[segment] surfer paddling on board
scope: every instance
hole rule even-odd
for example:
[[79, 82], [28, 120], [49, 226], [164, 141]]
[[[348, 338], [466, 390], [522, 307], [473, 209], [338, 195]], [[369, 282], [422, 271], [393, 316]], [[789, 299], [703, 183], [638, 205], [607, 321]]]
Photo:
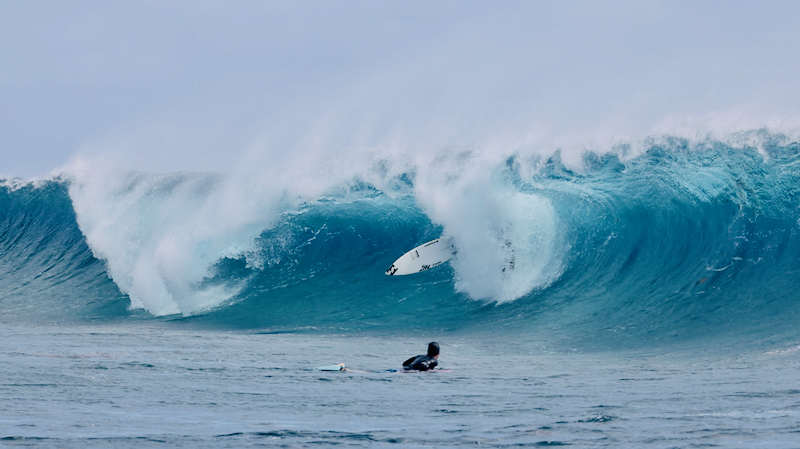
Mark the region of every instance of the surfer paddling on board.
[[420, 355], [410, 358], [403, 363], [404, 370], [408, 371], [412, 370], [423, 371], [434, 370], [438, 364], [438, 358], [440, 350], [439, 344], [435, 342], [431, 342], [428, 346], [427, 355]]

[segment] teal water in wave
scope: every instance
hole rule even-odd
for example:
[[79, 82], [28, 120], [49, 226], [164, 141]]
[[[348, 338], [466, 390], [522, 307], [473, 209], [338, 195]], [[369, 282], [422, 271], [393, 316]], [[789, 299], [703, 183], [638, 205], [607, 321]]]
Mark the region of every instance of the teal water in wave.
[[[469, 153], [435, 166], [441, 171], [370, 169], [304, 197], [260, 179], [201, 173], [164, 174], [118, 173], [97, 179], [65, 178], [33, 184], [7, 184], [0, 188], [0, 309], [3, 317], [32, 322], [87, 322], [117, 320], [169, 320], [231, 330], [277, 330], [314, 329], [338, 331], [424, 329], [466, 329], [563, 338], [570, 347], [609, 349], [713, 338], [735, 339], [745, 342], [794, 338], [798, 311], [800, 231], [800, 146], [770, 135], [761, 148], [736, 148], [717, 142], [692, 145], [678, 139], [666, 139], [637, 157], [585, 155], [581, 172], [568, 170], [555, 155], [548, 158], [515, 155], [470, 177], [451, 173], [470, 169]], [[387, 277], [382, 272], [409, 248], [442, 235], [452, 237], [459, 251], [452, 263], [415, 276]]]
[[[584, 154], [580, 167], [562, 163], [559, 153], [546, 157], [521, 152], [487, 165], [475, 151], [452, 152], [425, 166], [379, 160], [309, 187], [307, 180], [274, 182], [259, 176], [204, 173], [151, 174], [126, 172], [70, 174], [43, 182], [6, 181], [0, 188], [0, 319], [3, 327], [0, 445], [42, 447], [132, 446], [136, 444], [205, 447], [281, 444], [445, 446], [463, 444], [688, 447], [711, 444], [727, 447], [789, 447], [796, 430], [797, 393], [792, 384], [797, 360], [800, 271], [800, 145], [783, 137], [757, 131], [758, 146], [661, 138], [636, 156], [623, 146], [610, 155]], [[450, 263], [411, 277], [385, 277], [384, 270], [409, 248], [442, 235], [453, 239], [459, 252]], [[432, 340], [443, 343], [442, 365], [454, 371], [420, 376], [386, 373]], [[318, 373], [312, 367], [341, 362], [369, 373]]]

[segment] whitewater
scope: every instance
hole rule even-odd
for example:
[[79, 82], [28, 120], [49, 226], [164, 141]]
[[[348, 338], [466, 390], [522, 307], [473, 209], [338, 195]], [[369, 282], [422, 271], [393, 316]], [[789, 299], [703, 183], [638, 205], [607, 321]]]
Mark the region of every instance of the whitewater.
[[[800, 142], [793, 135], [764, 128], [699, 139], [664, 133], [635, 142], [621, 141], [601, 151], [528, 148], [449, 147], [402, 151], [391, 148], [288, 156], [267, 167], [237, 172], [148, 172], [114, 169], [90, 160], [77, 162], [46, 180], [5, 179], [0, 186], [0, 318], [2, 325], [0, 447], [121, 447], [169, 445], [173, 447], [328, 446], [572, 445], [579, 447], [793, 447], [797, 442], [800, 396], [796, 386], [800, 301]], [[413, 276], [385, 276], [384, 271], [407, 250], [438, 237], [451, 238], [458, 252], [449, 263]], [[394, 372], [405, 358], [421, 352], [430, 340], [442, 344], [441, 366], [450, 372], [409, 374]], [[343, 362], [360, 372], [321, 373], [313, 367]]]

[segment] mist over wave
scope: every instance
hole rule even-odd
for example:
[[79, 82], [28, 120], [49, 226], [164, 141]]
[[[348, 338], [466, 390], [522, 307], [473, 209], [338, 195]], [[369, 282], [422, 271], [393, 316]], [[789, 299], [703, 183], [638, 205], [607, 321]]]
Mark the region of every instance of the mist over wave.
[[[344, 153], [312, 163], [299, 163], [300, 155], [255, 174], [149, 173], [97, 169], [87, 162], [59, 178], [37, 184], [6, 182], [3, 187], [1, 306], [6, 315], [85, 318], [140, 316], [184, 316], [193, 321], [246, 328], [412, 329], [416, 327], [507, 329], [556, 333], [574, 340], [652, 341], [706, 335], [742, 335], [749, 340], [794, 332], [792, 322], [798, 311], [800, 145], [787, 135], [762, 130], [738, 134], [737, 139], [694, 141], [667, 135], [647, 141], [639, 150], [623, 143], [603, 154], [584, 152], [576, 165], [574, 155], [554, 152], [449, 149], [411, 153]], [[414, 276], [388, 277], [382, 272], [406, 250], [439, 236], [452, 237], [459, 252], [450, 264]]]

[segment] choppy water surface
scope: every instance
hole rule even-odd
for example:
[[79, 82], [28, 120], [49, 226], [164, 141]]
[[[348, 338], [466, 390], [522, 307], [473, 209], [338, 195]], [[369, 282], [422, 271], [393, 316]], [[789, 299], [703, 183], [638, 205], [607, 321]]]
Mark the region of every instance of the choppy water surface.
[[[422, 351], [426, 341], [407, 336], [270, 334], [242, 334], [131, 324], [119, 326], [3, 327], [0, 360], [0, 445], [11, 447], [220, 447], [283, 446], [406, 447], [472, 445], [507, 446], [530, 445], [573, 445], [577, 447], [791, 447], [797, 444], [800, 392], [796, 382], [800, 350], [794, 347], [726, 354], [707, 350], [654, 354], [623, 352], [596, 354], [548, 351], [542, 342], [513, 343], [485, 337], [478, 339], [463, 335], [434, 335], [444, 347], [440, 364], [451, 372], [407, 374], [385, 371], [397, 367], [406, 357]], [[341, 362], [366, 372], [319, 372], [313, 367]]]
[[[152, 445], [207, 447], [346, 445], [356, 446], [557, 445], [624, 447], [790, 447], [800, 441], [797, 423], [800, 394], [796, 380], [800, 349], [800, 144], [792, 137], [764, 130], [743, 130], [721, 140], [654, 136], [636, 149], [624, 143], [601, 154], [565, 155], [535, 150], [424, 149], [406, 154], [338, 154], [337, 159], [264, 168], [264, 173], [146, 173], [87, 169], [43, 181], [5, 180], [0, 183], [0, 444], [13, 447], [118, 447]], [[440, 236], [452, 239], [458, 251], [449, 263], [414, 276], [384, 276], [385, 269], [407, 250]], [[430, 374], [389, 373], [433, 339], [443, 344], [442, 366], [453, 371]], [[322, 373], [312, 368], [341, 362], [364, 372]]]

